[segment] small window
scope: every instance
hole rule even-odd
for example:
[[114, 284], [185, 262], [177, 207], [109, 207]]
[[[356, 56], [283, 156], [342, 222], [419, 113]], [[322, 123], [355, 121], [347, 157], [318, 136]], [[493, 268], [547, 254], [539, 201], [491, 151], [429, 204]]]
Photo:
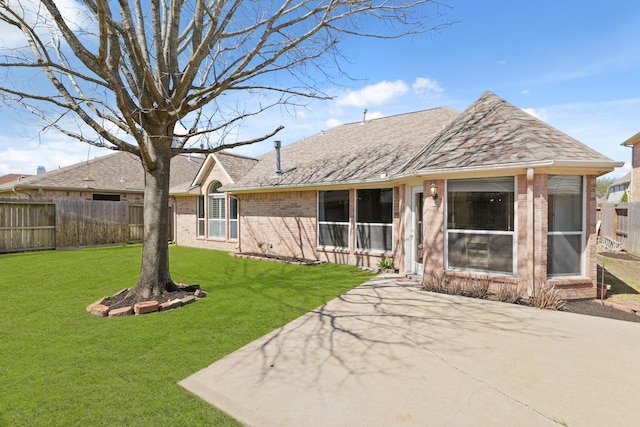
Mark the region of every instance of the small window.
[[93, 194], [93, 200], [98, 201], [121, 201], [121, 196], [118, 194]]
[[335, 190], [333, 191], [320, 191], [318, 195], [318, 246], [338, 248], [349, 248], [349, 190]]
[[198, 197], [197, 220], [197, 237], [205, 237], [205, 198], [203, 195]]
[[229, 197], [229, 238], [233, 240], [238, 240], [238, 200], [234, 197]]
[[225, 214], [225, 194], [217, 191], [221, 187], [221, 183], [216, 181], [210, 185], [208, 193], [208, 216], [209, 222], [208, 224], [209, 228], [208, 237], [211, 238], [224, 239], [226, 235], [225, 230], [226, 221]]

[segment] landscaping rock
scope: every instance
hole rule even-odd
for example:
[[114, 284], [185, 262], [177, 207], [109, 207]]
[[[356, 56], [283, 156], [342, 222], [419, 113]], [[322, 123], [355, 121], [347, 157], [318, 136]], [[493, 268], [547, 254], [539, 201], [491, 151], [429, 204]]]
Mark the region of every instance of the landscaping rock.
[[178, 308], [182, 306], [183, 304], [181, 300], [179, 299], [176, 299], [160, 304], [160, 309], [163, 310], [168, 310]]
[[186, 305], [196, 301], [196, 297], [194, 295], [190, 295], [181, 299], [183, 305]]
[[141, 302], [134, 305], [134, 310], [135, 314], [144, 314], [158, 311], [159, 307], [159, 305], [158, 301], [143, 301], [145, 302]]
[[96, 303], [92, 304], [87, 307], [87, 312], [88, 312], [93, 315], [100, 317], [106, 317], [110, 311], [109, 307], [102, 304]]
[[109, 317], [113, 317], [126, 316], [134, 314], [134, 310], [132, 306], [128, 306], [109, 311], [108, 315]]
[[199, 289], [198, 289], [194, 292], [194, 296], [197, 298], [203, 298], [207, 296], [207, 292], [203, 290]]

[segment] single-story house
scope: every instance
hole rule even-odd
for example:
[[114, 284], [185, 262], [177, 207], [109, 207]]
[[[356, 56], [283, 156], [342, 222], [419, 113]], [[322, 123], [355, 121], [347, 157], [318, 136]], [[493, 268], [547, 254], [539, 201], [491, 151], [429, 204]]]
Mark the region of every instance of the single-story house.
[[[115, 153], [99, 157], [75, 164], [35, 175], [27, 176], [20, 176], [16, 175], [16, 179], [0, 184], [0, 199], [21, 199], [51, 201], [62, 199], [73, 199], [111, 201], [122, 201], [131, 204], [142, 204], [144, 189], [144, 173], [138, 157], [132, 154], [124, 152]], [[200, 169], [204, 161], [202, 157], [181, 155], [172, 158], [171, 188], [181, 188], [191, 184], [193, 177]]]
[[216, 239], [243, 252], [312, 259], [375, 267], [382, 258], [391, 257], [399, 271], [420, 274], [431, 272], [454, 276], [482, 276], [495, 283], [522, 285], [526, 290], [545, 282], [556, 285], [567, 298], [594, 297], [596, 293], [596, 178], [622, 165], [606, 157], [507, 102], [488, 91], [463, 112], [440, 108], [342, 125], [290, 145], [280, 147], [256, 159], [242, 159], [241, 173], [235, 173], [229, 159], [220, 153], [208, 157], [190, 189], [200, 194], [176, 194], [178, 220], [177, 241], [192, 245], [195, 239]]

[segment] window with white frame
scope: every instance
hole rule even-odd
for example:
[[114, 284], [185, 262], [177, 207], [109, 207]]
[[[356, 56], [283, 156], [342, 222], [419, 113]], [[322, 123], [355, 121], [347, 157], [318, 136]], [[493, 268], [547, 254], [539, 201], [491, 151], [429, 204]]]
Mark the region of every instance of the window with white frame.
[[318, 219], [317, 223], [318, 245], [320, 246], [336, 248], [349, 248], [349, 190], [333, 190], [331, 191], [319, 191], [318, 196]]
[[230, 197], [229, 200], [229, 239], [234, 240], [238, 240], [238, 200], [234, 197]]
[[584, 201], [583, 176], [555, 175], [548, 175], [548, 229], [547, 262], [547, 275], [552, 276], [581, 275], [582, 270], [582, 257], [584, 236], [583, 219], [583, 207]]
[[359, 250], [392, 252], [393, 248], [393, 188], [383, 188], [381, 189], [365, 189], [357, 190], [356, 195], [356, 248]]
[[205, 196], [198, 196], [197, 220], [197, 237], [205, 237]]
[[208, 238], [217, 238], [224, 239], [226, 234], [225, 231], [225, 220], [226, 222], [225, 213], [225, 194], [218, 191], [221, 186], [221, 183], [216, 181], [209, 186], [208, 197]]
[[514, 211], [515, 177], [499, 177], [495, 178], [469, 179], [447, 180], [447, 267], [453, 269], [478, 270], [510, 274], [514, 274], [515, 244], [515, 220]]

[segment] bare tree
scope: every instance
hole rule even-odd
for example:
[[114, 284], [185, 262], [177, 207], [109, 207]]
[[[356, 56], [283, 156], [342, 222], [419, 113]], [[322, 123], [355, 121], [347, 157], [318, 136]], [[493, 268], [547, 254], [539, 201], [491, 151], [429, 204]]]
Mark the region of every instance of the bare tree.
[[[326, 81], [329, 68], [341, 75], [339, 41], [346, 36], [392, 38], [425, 32], [448, 24], [440, 21], [442, 6], [432, 0], [120, 0], [81, 0], [77, 3], [52, 0], [0, 0], [0, 21], [13, 32], [21, 35], [22, 45], [2, 48], [0, 66], [7, 72], [0, 89], [5, 102], [29, 111], [63, 134], [94, 146], [129, 152], [139, 156], [146, 178], [144, 197], [144, 240], [140, 278], [130, 296], [148, 297], [176, 289], [169, 268], [167, 217], [171, 158], [181, 153], [208, 153], [266, 140], [281, 130], [282, 126], [267, 129], [256, 138], [229, 142], [224, 137], [229, 130], [272, 107], [295, 104], [305, 99], [328, 99], [317, 87], [317, 75]], [[35, 81], [48, 81], [50, 92], [43, 91], [41, 84], [30, 90], [24, 81], [15, 81], [12, 72], [32, 73]]]

